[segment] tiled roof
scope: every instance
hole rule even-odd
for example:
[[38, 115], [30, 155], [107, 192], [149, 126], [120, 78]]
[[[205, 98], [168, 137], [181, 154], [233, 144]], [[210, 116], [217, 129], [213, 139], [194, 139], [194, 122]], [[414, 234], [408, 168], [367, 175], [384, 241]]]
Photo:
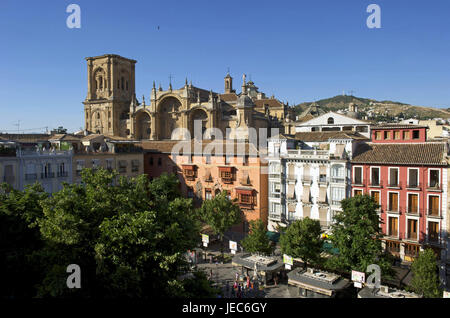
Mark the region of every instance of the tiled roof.
[[46, 134], [0, 134], [0, 138], [1, 137], [8, 140], [15, 141], [21, 143], [33, 143], [49, 141], [50, 135]]
[[49, 140], [68, 141], [80, 141], [82, 137], [80, 136], [68, 134], [55, 134], [50, 137]]
[[172, 151], [179, 151], [180, 154], [196, 154], [200, 148], [203, 154], [204, 152], [216, 155], [225, 155], [229, 150], [227, 149], [231, 148], [234, 154], [240, 155], [242, 150], [245, 155], [249, 155], [258, 156], [260, 151], [251, 143], [242, 142], [224, 141], [222, 142], [218, 140], [210, 141], [212, 140], [205, 140], [202, 142], [192, 140], [190, 141], [181, 141], [169, 140], [167, 141], [142, 141], [140, 145], [141, 145], [145, 152], [168, 153], [172, 153]]
[[270, 107], [283, 107], [283, 104], [279, 101], [276, 99], [256, 99], [255, 98], [254, 103], [257, 108], [263, 108], [266, 104]]
[[424, 142], [426, 143], [402, 144], [380, 144], [370, 143], [359, 146], [355, 152], [352, 163], [390, 164], [429, 165], [445, 165], [446, 148], [445, 143], [436, 143]]
[[331, 139], [345, 139], [364, 140], [368, 140], [367, 138], [360, 134], [356, 132], [348, 131], [319, 131], [315, 132], [297, 132], [294, 139], [306, 142], [325, 142]]
[[238, 97], [235, 93], [224, 93], [226, 94], [221, 94], [219, 95], [221, 100], [227, 102], [232, 101], [236, 101]]
[[411, 128], [409, 129], [424, 128], [428, 128], [428, 126], [421, 125], [407, 124], [383, 124], [379, 125], [375, 125], [371, 126], [371, 129], [406, 129]]

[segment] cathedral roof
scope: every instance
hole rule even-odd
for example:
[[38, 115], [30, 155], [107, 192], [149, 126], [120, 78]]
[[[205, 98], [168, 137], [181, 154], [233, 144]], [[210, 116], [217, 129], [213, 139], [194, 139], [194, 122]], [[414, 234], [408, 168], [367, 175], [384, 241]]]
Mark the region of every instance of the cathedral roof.
[[263, 108], [265, 106], [263, 105], [268, 105], [270, 107], [283, 107], [283, 105], [279, 100], [272, 98], [270, 99], [258, 99], [254, 100], [254, 104], [259, 108]]
[[236, 93], [226, 93], [224, 94], [220, 94], [221, 101], [222, 100], [226, 102], [235, 101], [236, 101], [238, 97]]

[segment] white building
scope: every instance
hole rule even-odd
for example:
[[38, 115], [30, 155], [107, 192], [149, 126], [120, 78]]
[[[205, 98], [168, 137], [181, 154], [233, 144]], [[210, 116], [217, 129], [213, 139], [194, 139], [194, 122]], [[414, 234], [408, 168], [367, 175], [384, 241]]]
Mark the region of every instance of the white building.
[[354, 132], [358, 132], [365, 137], [370, 138], [370, 123], [365, 121], [359, 120], [345, 115], [339, 114], [335, 112], [329, 112], [327, 113], [312, 119], [305, 122], [300, 123], [296, 125], [296, 132], [303, 132], [326, 131], [339, 131]]
[[335, 212], [341, 209], [340, 200], [350, 196], [350, 160], [358, 144], [368, 139], [359, 133], [334, 131], [318, 132], [300, 132], [296, 134], [295, 139], [289, 139], [281, 135], [270, 138], [268, 142], [269, 182], [269, 218], [268, 231], [276, 231], [278, 226], [286, 226], [293, 221], [306, 217], [319, 220], [324, 229], [329, 229]]
[[41, 142], [19, 141], [8, 140], [4, 139], [0, 144], [6, 149], [7, 144], [8, 152], [4, 149], [4, 153], [1, 157], [0, 164], [2, 179], [18, 190], [24, 190], [27, 185], [39, 182], [47, 193], [52, 193], [61, 190], [63, 182], [72, 183], [72, 150], [60, 151], [50, 147], [49, 143], [45, 141]]

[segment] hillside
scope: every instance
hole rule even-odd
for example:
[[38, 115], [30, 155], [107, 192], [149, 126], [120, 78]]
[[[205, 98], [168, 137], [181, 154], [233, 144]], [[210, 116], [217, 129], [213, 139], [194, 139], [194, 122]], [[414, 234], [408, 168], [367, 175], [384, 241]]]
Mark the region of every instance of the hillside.
[[[325, 111], [347, 110], [349, 103], [355, 103], [358, 107], [358, 111], [364, 115], [374, 118], [384, 118], [387, 120], [392, 119], [395, 117], [401, 117], [406, 119], [411, 118], [415, 118], [423, 120], [437, 118], [450, 118], [450, 109], [428, 107], [411, 105], [399, 102], [389, 101], [379, 101], [371, 99], [345, 95], [339, 95], [334, 97], [320, 100], [315, 102]], [[311, 102], [306, 102], [293, 106], [297, 115], [301, 114], [305, 110], [313, 103]]]

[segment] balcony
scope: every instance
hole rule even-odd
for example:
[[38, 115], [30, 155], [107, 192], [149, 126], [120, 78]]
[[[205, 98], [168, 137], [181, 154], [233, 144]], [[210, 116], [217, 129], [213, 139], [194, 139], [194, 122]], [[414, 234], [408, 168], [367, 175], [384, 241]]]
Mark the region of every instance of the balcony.
[[29, 181], [30, 180], [37, 180], [37, 173], [32, 173], [30, 174], [25, 174], [25, 180]]
[[319, 177], [318, 183], [322, 185], [327, 185], [329, 182], [329, 178], [325, 177]]
[[442, 184], [440, 184], [436, 182], [432, 182], [427, 184], [427, 190], [430, 191], [438, 192], [442, 192], [443, 190]]
[[269, 196], [270, 198], [274, 198], [278, 199], [281, 198], [281, 193], [270, 193]]
[[282, 218], [281, 214], [273, 213], [269, 213], [269, 219], [275, 221], [281, 221], [282, 219]]
[[302, 179], [302, 183], [305, 184], [311, 184], [312, 180], [310, 176], [303, 176]]
[[41, 179], [43, 179], [54, 178], [55, 176], [56, 175], [52, 172], [47, 172], [49, 173], [41, 173]]
[[331, 203], [332, 205], [337, 206], [341, 206], [341, 201], [337, 200], [332, 200]]
[[383, 187], [383, 182], [378, 180], [379, 181], [374, 181], [372, 180], [369, 184], [370, 187], [381, 188]]
[[402, 182], [394, 181], [390, 181], [389, 183], [388, 181], [387, 188], [396, 189], [401, 189], [402, 187]]
[[352, 186], [355, 186], [362, 187], [366, 185], [364, 183], [363, 180], [359, 179], [357, 180], [353, 180], [352, 182]]
[[427, 217], [432, 218], [438, 218], [438, 219], [442, 218], [442, 217], [439, 210], [433, 209], [428, 209]]
[[272, 179], [281, 179], [283, 177], [283, 173], [277, 172], [272, 172], [274, 171], [270, 172], [269, 173], [269, 178]]
[[401, 213], [401, 209], [399, 208], [395, 209], [387, 208], [386, 211], [386, 213], [393, 214], [395, 214], [400, 215]]
[[413, 182], [409, 182], [406, 187], [409, 190], [421, 190], [422, 188], [422, 183]]
[[344, 177], [331, 177], [331, 183], [346, 183], [346, 178]]
[[420, 212], [421, 212], [419, 208], [417, 207], [414, 209], [412, 208], [410, 206], [406, 212], [407, 215], [414, 216], [420, 216]]

